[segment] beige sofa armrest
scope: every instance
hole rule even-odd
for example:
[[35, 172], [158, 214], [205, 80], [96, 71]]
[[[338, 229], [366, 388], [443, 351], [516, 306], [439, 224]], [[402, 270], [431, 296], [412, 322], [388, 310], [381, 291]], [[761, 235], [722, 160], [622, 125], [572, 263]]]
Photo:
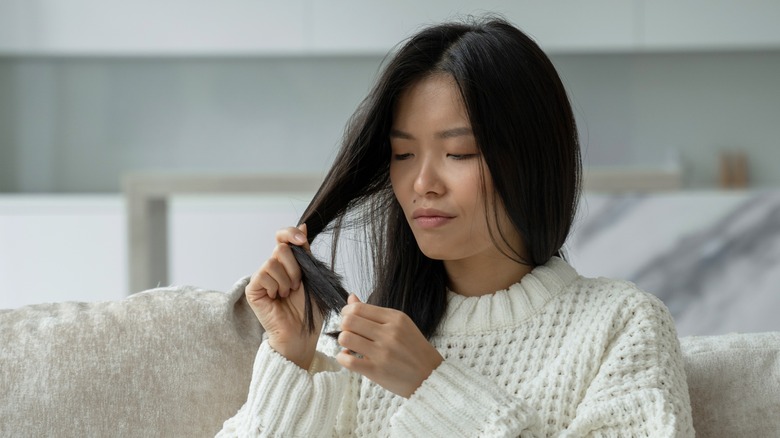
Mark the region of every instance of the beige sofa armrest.
[[237, 283], [229, 293], [202, 290], [190, 287], [167, 287], [146, 291], [116, 302], [41, 304], [0, 312], [0, 410], [0, 436], [138, 436], [213, 436], [227, 418], [233, 416], [245, 401], [255, 355], [261, 341], [262, 329], [242, 295], [248, 278]]
[[681, 338], [681, 345], [684, 358], [693, 413], [694, 426], [698, 437], [777, 437], [780, 432], [780, 332], [732, 334], [719, 336], [687, 337]]

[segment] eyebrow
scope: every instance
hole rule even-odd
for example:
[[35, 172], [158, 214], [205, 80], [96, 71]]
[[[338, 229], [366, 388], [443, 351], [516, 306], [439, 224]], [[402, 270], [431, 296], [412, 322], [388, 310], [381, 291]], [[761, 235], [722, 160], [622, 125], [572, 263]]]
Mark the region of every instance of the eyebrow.
[[[435, 134], [436, 138], [443, 139], [451, 138], [456, 137], [467, 135], [473, 135], [471, 128], [467, 127], [459, 127], [438, 132]], [[412, 135], [403, 131], [394, 128], [390, 130], [390, 137], [402, 139], [412, 140], [415, 138]]]

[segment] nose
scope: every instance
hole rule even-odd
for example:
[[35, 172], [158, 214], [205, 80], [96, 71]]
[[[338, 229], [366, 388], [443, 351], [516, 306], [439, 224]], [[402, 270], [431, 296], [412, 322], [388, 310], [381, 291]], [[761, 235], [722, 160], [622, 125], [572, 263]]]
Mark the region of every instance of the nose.
[[424, 197], [427, 196], [438, 196], [443, 194], [445, 190], [439, 165], [429, 158], [421, 162], [414, 181], [414, 189], [417, 194]]

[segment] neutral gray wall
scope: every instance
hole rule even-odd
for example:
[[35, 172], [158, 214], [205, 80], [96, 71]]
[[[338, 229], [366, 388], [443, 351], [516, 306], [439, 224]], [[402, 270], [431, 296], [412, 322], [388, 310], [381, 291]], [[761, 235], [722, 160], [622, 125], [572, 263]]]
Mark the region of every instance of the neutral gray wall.
[[0, 191], [6, 190], [15, 187], [16, 175], [15, 169], [16, 157], [16, 150], [13, 132], [13, 119], [14, 107], [12, 99], [12, 91], [14, 82], [11, 75], [11, 69], [7, 67], [7, 63], [0, 61]]
[[3, 177], [1, 190], [27, 192], [109, 192], [119, 190], [119, 175], [125, 171], [142, 169], [250, 172], [321, 172], [331, 161], [346, 120], [366, 93], [377, 71], [378, 59], [346, 58], [208, 59], [28, 59], [19, 58], [0, 61], [1, 88], [11, 88], [11, 111], [0, 122], [11, 127], [1, 138], [0, 159], [6, 168], [10, 162], [16, 174], [10, 181]]
[[[332, 159], [346, 120], [369, 89], [382, 58], [375, 56], [346, 57], [212, 58], [90, 58], [0, 57], [0, 192], [117, 192], [121, 173], [140, 169], [279, 173], [324, 171]], [[570, 91], [580, 127], [586, 166], [617, 165], [662, 166], [678, 155], [684, 165], [688, 187], [713, 187], [717, 180], [717, 152], [722, 149], [745, 149], [749, 154], [753, 182], [760, 186], [780, 186], [778, 131], [780, 117], [780, 52], [556, 55], [552, 57]]]
[[595, 165], [625, 164], [634, 165], [664, 165], [679, 155], [685, 174], [685, 184], [691, 188], [714, 187], [718, 181], [718, 152], [741, 149], [748, 154], [752, 180], [758, 186], [780, 186], [780, 52], [753, 52], [715, 53], [700, 53], [553, 56], [554, 60], [570, 90], [580, 124], [586, 164]]

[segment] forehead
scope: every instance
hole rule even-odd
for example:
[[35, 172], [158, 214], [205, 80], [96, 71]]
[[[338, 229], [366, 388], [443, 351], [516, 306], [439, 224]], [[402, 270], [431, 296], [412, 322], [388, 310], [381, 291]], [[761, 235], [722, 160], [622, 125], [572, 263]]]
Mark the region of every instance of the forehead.
[[419, 124], [424, 122], [429, 124], [433, 122], [469, 125], [466, 109], [459, 89], [456, 82], [452, 76], [445, 74], [434, 74], [423, 78], [413, 83], [401, 93], [395, 105], [393, 117], [394, 125]]

